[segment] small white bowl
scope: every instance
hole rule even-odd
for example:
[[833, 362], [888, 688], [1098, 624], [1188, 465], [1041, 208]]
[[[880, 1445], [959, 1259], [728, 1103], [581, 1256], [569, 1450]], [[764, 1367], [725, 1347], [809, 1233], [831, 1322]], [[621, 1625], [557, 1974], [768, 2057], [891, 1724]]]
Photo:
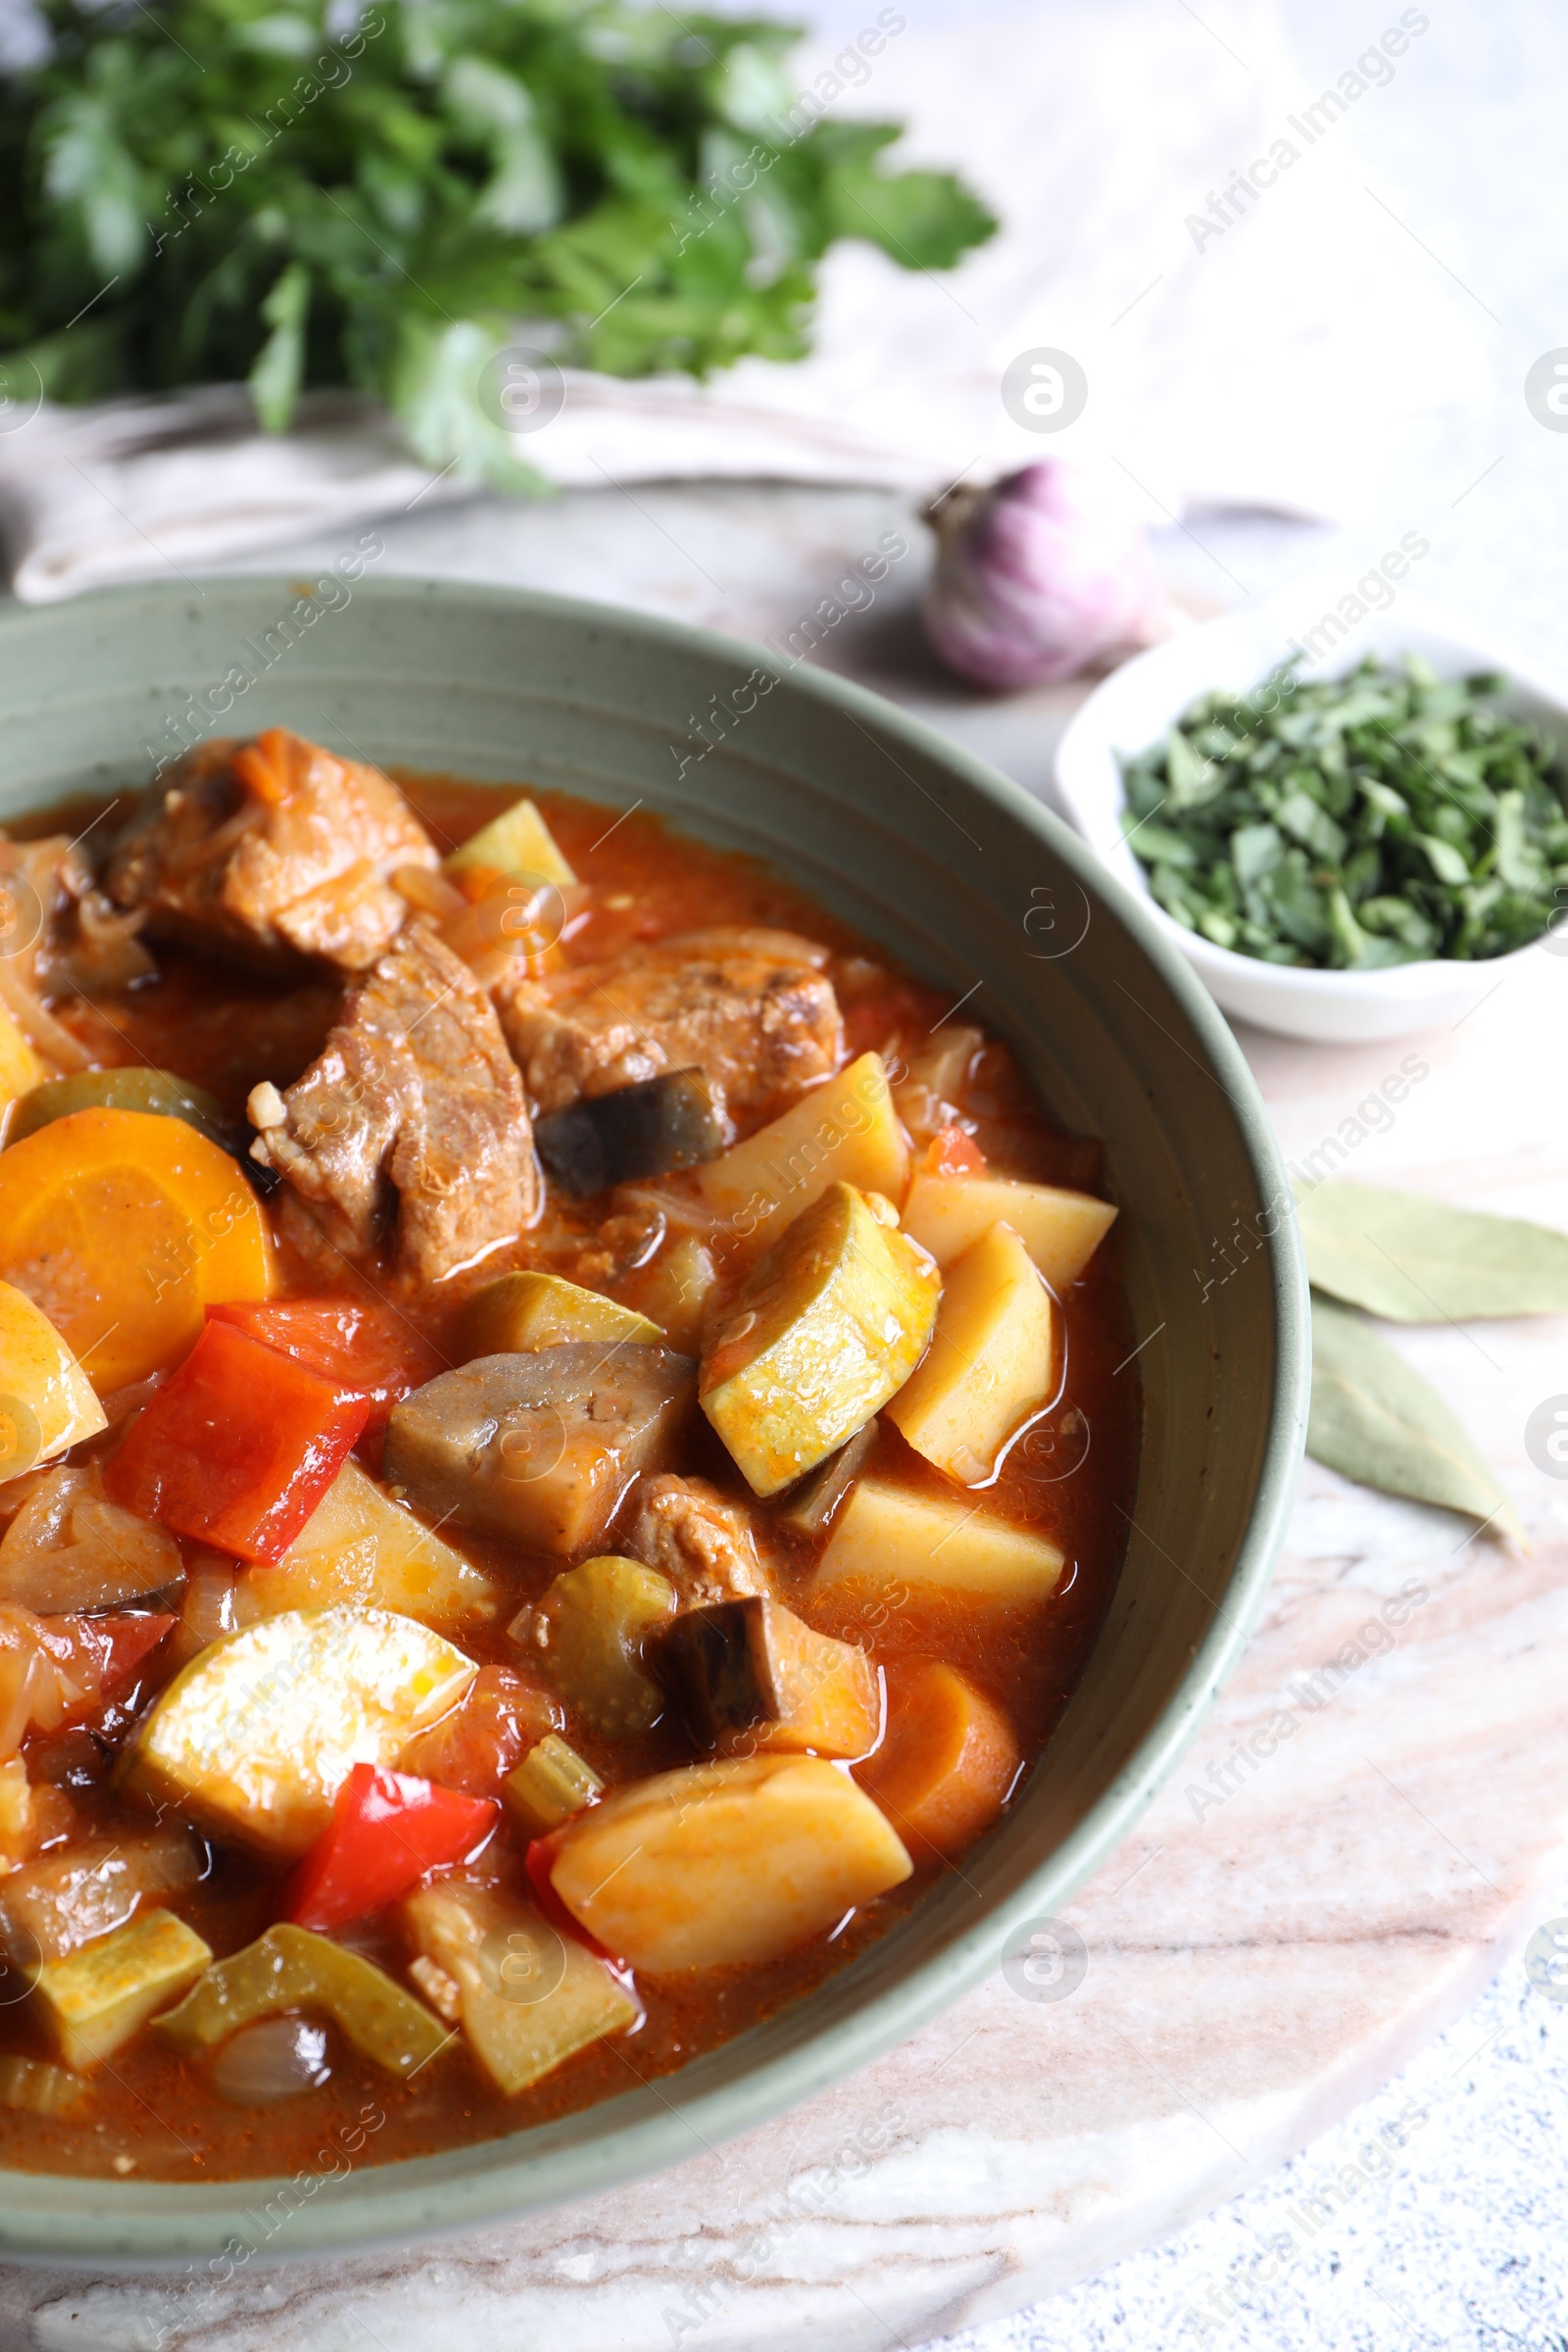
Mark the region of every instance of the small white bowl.
[[1116, 877], [1138, 893], [1225, 1011], [1288, 1036], [1331, 1043], [1375, 1041], [1459, 1020], [1537, 944], [1486, 961], [1431, 959], [1364, 972], [1284, 967], [1217, 947], [1180, 924], [1152, 899], [1146, 871], [1121, 835], [1120, 818], [1125, 799], [1119, 759], [1150, 747], [1196, 698], [1213, 689], [1246, 690], [1259, 684], [1306, 637], [1309, 653], [1299, 671], [1307, 680], [1342, 675], [1369, 654], [1388, 661], [1415, 652], [1443, 677], [1495, 669], [1508, 680], [1501, 707], [1535, 725], [1568, 760], [1568, 690], [1517, 659], [1495, 640], [1400, 588], [1387, 609], [1346, 626], [1335, 610], [1356, 587], [1348, 576], [1322, 572], [1253, 607], [1184, 630], [1118, 667], [1090, 696], [1066, 727], [1055, 753], [1054, 774], [1063, 808]]

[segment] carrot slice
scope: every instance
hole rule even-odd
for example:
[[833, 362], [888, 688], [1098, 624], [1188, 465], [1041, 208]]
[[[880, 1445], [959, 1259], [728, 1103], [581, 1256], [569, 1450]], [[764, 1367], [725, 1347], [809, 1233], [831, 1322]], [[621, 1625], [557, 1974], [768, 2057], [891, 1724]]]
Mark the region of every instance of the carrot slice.
[[1000, 1810], [1022, 1760], [1016, 1738], [1004, 1713], [948, 1665], [925, 1658], [887, 1664], [887, 1729], [881, 1747], [854, 1773], [917, 1856], [923, 1846], [945, 1856], [959, 1852], [988, 1826]]
[[91, 1108], [57, 1119], [0, 1153], [0, 1276], [32, 1298], [58, 1330], [100, 1394], [133, 1383], [180, 1359], [199, 1338], [208, 1301], [266, 1298], [276, 1286], [272, 1244], [263, 1207], [231, 1155], [180, 1119], [112, 1108]]

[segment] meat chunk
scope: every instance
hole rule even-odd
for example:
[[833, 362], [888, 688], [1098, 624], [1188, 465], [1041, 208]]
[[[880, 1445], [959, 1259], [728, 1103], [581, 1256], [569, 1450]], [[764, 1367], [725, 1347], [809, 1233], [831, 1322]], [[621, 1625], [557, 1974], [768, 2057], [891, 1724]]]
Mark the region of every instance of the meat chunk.
[[729, 1502], [707, 1481], [664, 1475], [644, 1479], [636, 1495], [623, 1545], [629, 1555], [664, 1575], [675, 1586], [682, 1608], [769, 1593], [769, 1578], [760, 1560], [751, 1520], [743, 1504]]
[[284, 1095], [269, 1083], [252, 1090], [249, 1115], [261, 1131], [251, 1156], [282, 1173], [332, 1244], [353, 1258], [392, 1242], [399, 1270], [420, 1283], [432, 1282], [529, 1225], [538, 1210], [539, 1183], [522, 1088], [488, 999], [470, 973], [422, 921], [415, 921], [350, 997], [318, 1058]]
[[720, 1107], [742, 1122], [773, 1114], [809, 1082], [832, 1072], [842, 1055], [844, 1031], [834, 990], [822, 968], [827, 952], [796, 934], [766, 930], [718, 928], [630, 949], [608, 962], [586, 965], [539, 981], [508, 976], [494, 991], [502, 1023], [538, 1111], [546, 1113], [652, 1077], [668, 1067], [700, 1067]]
[[439, 857], [424, 831], [391, 781], [370, 764], [341, 759], [283, 728], [271, 728], [246, 744], [215, 739], [176, 762], [113, 848], [105, 883], [120, 907], [146, 907], [151, 931], [269, 968], [288, 968], [304, 957], [321, 960], [348, 974], [368, 970], [393, 942], [409, 910], [388, 878], [400, 866], [434, 868]]

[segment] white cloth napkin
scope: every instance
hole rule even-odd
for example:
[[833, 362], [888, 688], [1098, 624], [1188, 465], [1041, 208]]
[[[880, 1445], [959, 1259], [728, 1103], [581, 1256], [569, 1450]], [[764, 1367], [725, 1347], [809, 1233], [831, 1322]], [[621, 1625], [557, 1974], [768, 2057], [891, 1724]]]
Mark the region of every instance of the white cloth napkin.
[[[1118, 468], [1151, 519], [1213, 504], [1346, 515], [1374, 494], [1383, 455], [1440, 384], [1446, 398], [1475, 397], [1486, 381], [1480, 347], [1462, 302], [1399, 220], [1398, 191], [1371, 190], [1353, 140], [1416, 48], [1359, 69], [1348, 55], [1334, 109], [1298, 77], [1284, 53], [1271, 0], [1205, 0], [1200, 15], [1169, 0], [1055, 0], [1012, 9], [973, 7], [956, 24], [921, 24], [916, 0], [910, 21], [870, 60], [853, 42], [818, 42], [799, 56], [800, 84], [836, 112], [906, 120], [911, 131], [899, 160], [959, 167], [989, 199], [1004, 229], [954, 272], [906, 272], [864, 244], [841, 246], [825, 264], [814, 355], [794, 368], [750, 359], [710, 384], [568, 374], [562, 413], [519, 446], [538, 470], [561, 487], [673, 478], [760, 477], [933, 490], [960, 474], [1068, 453]], [[73, 411], [49, 405], [0, 436], [0, 518], [18, 597], [44, 602], [109, 582], [172, 576], [354, 521], [472, 492], [458, 472], [432, 476], [381, 414], [345, 396], [315, 395], [286, 438], [257, 434], [243, 388], [215, 387]], [[1035, 347], [1067, 350], [1086, 372], [1089, 396], [1080, 418], [1058, 434], [1027, 431], [1004, 409], [999, 386], [1008, 362]], [[1237, 174], [1274, 156], [1274, 183], [1223, 201]]]

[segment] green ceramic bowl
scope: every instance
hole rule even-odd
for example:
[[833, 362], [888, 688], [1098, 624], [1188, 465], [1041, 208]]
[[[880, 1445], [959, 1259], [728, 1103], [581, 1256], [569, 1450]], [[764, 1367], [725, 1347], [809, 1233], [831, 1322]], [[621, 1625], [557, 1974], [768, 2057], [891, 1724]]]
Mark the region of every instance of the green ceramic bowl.
[[[762, 857], [1012, 1039], [1058, 1120], [1103, 1140], [1120, 1224], [1145, 1400], [1142, 1461], [1124, 1569], [1086, 1675], [1020, 1805], [901, 1923], [818, 1992], [660, 2083], [502, 2140], [330, 2180], [292, 2216], [288, 2251], [302, 2254], [461, 2229], [610, 2187], [758, 2124], [904, 2039], [1019, 1946], [1125, 1838], [1214, 1700], [1254, 1624], [1293, 1495], [1308, 1394], [1307, 1302], [1286, 1180], [1248, 1068], [1214, 1005], [1134, 898], [1022, 790], [882, 702], [818, 670], [783, 670], [738, 644], [627, 613], [530, 594], [332, 576], [305, 598], [297, 582], [242, 579], [122, 592], [0, 615], [0, 818], [87, 787], [140, 786], [163, 752], [199, 736], [283, 723], [379, 762], [559, 787], [618, 806], [646, 805], [696, 835]], [[0, 2253], [130, 2265], [216, 2254], [268, 2184], [190, 2186], [6, 2174], [0, 2193]]]

